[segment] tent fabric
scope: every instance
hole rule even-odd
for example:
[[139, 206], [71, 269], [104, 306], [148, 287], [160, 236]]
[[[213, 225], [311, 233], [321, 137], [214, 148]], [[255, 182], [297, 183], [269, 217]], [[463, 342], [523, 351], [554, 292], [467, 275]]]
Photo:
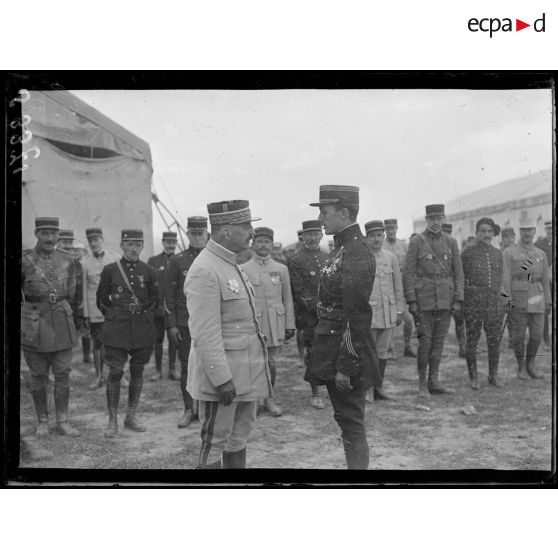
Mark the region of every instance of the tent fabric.
[[106, 247], [119, 253], [120, 231], [126, 228], [142, 229], [144, 233], [144, 249], [142, 260], [152, 255], [153, 241], [152, 230], [151, 170], [147, 162], [120, 155], [114, 157], [98, 159], [84, 159], [68, 154], [41, 137], [34, 139], [34, 143], [40, 150], [40, 156], [35, 159], [28, 157], [29, 168], [24, 172], [22, 190], [22, 222], [24, 230], [22, 236], [24, 246], [34, 246], [34, 217], [43, 215], [59, 217], [61, 228], [74, 230], [77, 241], [86, 242], [85, 229], [96, 225], [103, 229]]
[[145, 161], [152, 171], [151, 151], [148, 144], [89, 105], [67, 91], [30, 91], [30, 98], [23, 106], [24, 113], [30, 116], [31, 120], [27, 127], [34, 136], [77, 145], [107, 149], [124, 156]]

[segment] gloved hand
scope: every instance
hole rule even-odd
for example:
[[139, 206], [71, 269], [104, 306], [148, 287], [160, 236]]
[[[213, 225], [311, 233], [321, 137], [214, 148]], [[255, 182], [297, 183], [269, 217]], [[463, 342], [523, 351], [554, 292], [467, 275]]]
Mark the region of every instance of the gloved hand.
[[178, 327], [170, 327], [167, 331], [168, 338], [171, 343], [175, 346], [178, 346], [180, 341], [182, 340], [182, 336], [181, 335]]
[[451, 310], [453, 315], [455, 319], [458, 320], [463, 317], [462, 316], [462, 303], [459, 301], [455, 301], [452, 306]]
[[418, 313], [418, 305], [416, 302], [413, 302], [409, 303], [409, 312], [414, 316], [416, 316]]
[[231, 404], [236, 396], [236, 392], [234, 384], [231, 379], [216, 388], [219, 394], [219, 400], [225, 407]]
[[397, 312], [396, 325], [396, 327], [401, 325], [401, 324], [403, 320], [402, 314], [401, 312]]
[[350, 377], [344, 374], [337, 372], [335, 376], [335, 383], [337, 390], [343, 393], [346, 393], [352, 390], [352, 387], [350, 381]]
[[90, 318], [84, 318], [83, 320], [83, 324], [86, 329], [89, 330], [91, 325]]
[[290, 340], [294, 335], [295, 334], [295, 330], [293, 329], [286, 329], [285, 332], [285, 340]]

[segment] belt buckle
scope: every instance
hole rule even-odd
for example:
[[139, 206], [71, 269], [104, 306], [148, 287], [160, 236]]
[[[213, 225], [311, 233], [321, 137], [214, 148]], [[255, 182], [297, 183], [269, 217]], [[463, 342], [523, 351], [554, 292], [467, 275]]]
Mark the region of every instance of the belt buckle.
[[130, 302], [129, 307], [131, 313], [136, 313], [137, 305], [136, 303], [131, 303]]
[[55, 293], [51, 292], [49, 295], [49, 301], [51, 304], [55, 304], [57, 301], [57, 297]]
[[328, 313], [332, 312], [333, 308], [334, 307], [328, 306], [326, 309]]

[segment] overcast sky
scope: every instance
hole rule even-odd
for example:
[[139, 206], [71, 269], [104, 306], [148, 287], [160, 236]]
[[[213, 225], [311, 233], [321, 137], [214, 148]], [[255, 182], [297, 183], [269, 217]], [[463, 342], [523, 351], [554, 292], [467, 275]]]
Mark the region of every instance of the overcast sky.
[[[154, 169], [153, 186], [164, 203], [177, 213], [184, 224], [188, 215], [206, 215], [206, 203], [228, 199], [250, 199], [252, 213], [264, 219], [257, 224], [274, 228], [277, 239], [285, 244], [293, 243], [303, 220], [316, 219], [318, 212], [307, 204], [318, 200], [319, 184], [345, 184], [361, 186], [360, 221], [398, 217], [401, 237], [410, 237], [413, 217], [423, 217], [425, 204], [442, 203], [492, 184], [551, 167], [551, 90], [479, 91], [455, 90], [319, 90], [241, 91], [76, 91], [72, 92], [150, 144]], [[158, 239], [165, 227], [154, 210], [154, 249], [159, 250]]]

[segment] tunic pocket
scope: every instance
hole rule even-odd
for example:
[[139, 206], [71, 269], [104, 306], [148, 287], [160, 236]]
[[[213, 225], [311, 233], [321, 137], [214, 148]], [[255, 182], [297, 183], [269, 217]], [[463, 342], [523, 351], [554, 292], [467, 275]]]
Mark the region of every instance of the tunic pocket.
[[38, 311], [22, 307], [21, 310], [21, 335], [20, 340], [22, 345], [34, 348], [39, 348], [39, 320], [40, 316]]
[[225, 354], [232, 376], [232, 380], [235, 386], [236, 394], [241, 395], [246, 394], [250, 392], [250, 373], [249, 350], [249, 339], [245, 333], [240, 336], [223, 339]]
[[77, 342], [77, 333], [74, 322], [72, 309], [69, 303], [65, 299], [62, 304], [66, 315], [66, 321], [70, 338], [72, 345], [75, 345]]

